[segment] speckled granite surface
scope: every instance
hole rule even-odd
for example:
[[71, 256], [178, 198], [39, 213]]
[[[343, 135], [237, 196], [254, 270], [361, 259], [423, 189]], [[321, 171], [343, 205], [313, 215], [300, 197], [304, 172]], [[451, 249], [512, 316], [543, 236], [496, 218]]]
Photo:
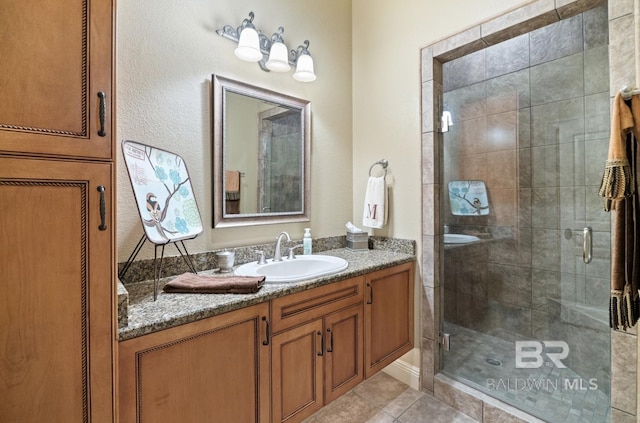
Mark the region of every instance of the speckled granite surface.
[[[409, 254], [415, 254], [415, 241], [374, 236], [369, 238], [369, 249], [386, 249]], [[134, 261], [121, 281], [126, 285], [136, 282], [154, 279], [154, 263], [152, 259]], [[275, 242], [271, 243], [232, 248], [228, 249], [235, 252], [235, 264], [237, 265], [257, 260], [256, 250], [263, 250], [268, 258], [273, 257]], [[182, 257], [177, 254], [177, 250], [171, 245], [167, 245], [165, 255], [175, 254], [164, 258], [162, 268], [162, 276], [168, 277], [181, 274], [190, 271]], [[346, 235], [313, 239], [313, 252], [317, 253], [346, 247]], [[216, 253], [222, 250], [191, 254], [194, 265], [198, 271], [218, 268]], [[283, 242], [283, 254], [287, 247], [302, 244], [302, 239], [289, 242]], [[124, 263], [119, 263], [119, 272], [124, 268]], [[189, 248], [188, 241], [184, 243]]]
[[[328, 276], [296, 283], [278, 284], [266, 283], [256, 294], [167, 294], [162, 291], [162, 287], [171, 277], [160, 280], [157, 301], [153, 302], [153, 281], [125, 284], [129, 296], [127, 325], [119, 328], [119, 337], [121, 341], [242, 308], [285, 295], [316, 287], [415, 260], [415, 241], [395, 240], [381, 242], [377, 249], [358, 251], [341, 248], [323, 251], [321, 253], [343, 258], [349, 262], [349, 267], [344, 271]], [[203, 274], [215, 274], [215, 269], [201, 272]]]
[[117, 287], [117, 296], [118, 302], [117, 306], [118, 312], [118, 328], [126, 327], [128, 323], [128, 299], [129, 295], [127, 290], [122, 283], [118, 280]]

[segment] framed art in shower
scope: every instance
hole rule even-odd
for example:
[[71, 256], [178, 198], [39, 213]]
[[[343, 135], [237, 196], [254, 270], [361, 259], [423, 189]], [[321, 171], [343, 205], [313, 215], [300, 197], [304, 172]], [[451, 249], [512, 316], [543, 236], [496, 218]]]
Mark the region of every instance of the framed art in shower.
[[448, 188], [451, 214], [458, 216], [480, 216], [489, 214], [489, 205], [487, 192], [485, 183], [480, 180], [463, 180], [459, 181], [452, 181], [448, 182]]

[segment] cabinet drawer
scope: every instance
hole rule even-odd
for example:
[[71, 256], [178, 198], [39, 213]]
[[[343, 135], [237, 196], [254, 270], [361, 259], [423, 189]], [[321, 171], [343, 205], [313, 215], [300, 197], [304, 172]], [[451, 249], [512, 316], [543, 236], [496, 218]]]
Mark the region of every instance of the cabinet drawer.
[[363, 301], [363, 295], [364, 277], [356, 277], [328, 285], [278, 298], [271, 301], [272, 313], [272, 331], [276, 333], [286, 329], [323, 316], [346, 307]]

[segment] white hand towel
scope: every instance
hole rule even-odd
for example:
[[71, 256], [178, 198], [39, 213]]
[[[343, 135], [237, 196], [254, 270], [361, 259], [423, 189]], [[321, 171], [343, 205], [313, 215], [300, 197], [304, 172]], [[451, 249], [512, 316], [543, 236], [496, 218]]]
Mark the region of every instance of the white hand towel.
[[381, 229], [387, 220], [387, 195], [386, 182], [384, 177], [369, 177], [366, 189], [363, 216], [363, 226]]

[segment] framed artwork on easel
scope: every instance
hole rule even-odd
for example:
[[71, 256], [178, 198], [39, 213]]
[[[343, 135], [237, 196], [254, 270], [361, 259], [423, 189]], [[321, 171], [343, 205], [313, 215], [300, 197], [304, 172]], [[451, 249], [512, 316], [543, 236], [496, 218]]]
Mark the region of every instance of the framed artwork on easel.
[[[197, 237], [203, 230], [200, 214], [185, 162], [179, 155], [154, 147], [133, 141], [126, 140], [121, 143], [125, 162], [144, 233], [125, 264], [117, 276], [122, 280], [142, 247], [147, 240], [155, 245], [154, 272], [154, 301], [157, 297], [157, 285], [162, 272], [162, 262], [164, 255], [164, 246], [172, 242], [192, 272], [197, 272], [183, 241]], [[159, 246], [162, 250], [159, 262], [157, 260]], [[184, 254], [178, 244], [182, 245]]]
[[141, 221], [143, 225], [146, 237], [154, 244], [164, 244], [181, 240], [194, 238], [203, 231], [201, 219], [185, 162], [180, 156], [170, 152], [132, 141], [123, 141], [122, 146], [125, 161]]

